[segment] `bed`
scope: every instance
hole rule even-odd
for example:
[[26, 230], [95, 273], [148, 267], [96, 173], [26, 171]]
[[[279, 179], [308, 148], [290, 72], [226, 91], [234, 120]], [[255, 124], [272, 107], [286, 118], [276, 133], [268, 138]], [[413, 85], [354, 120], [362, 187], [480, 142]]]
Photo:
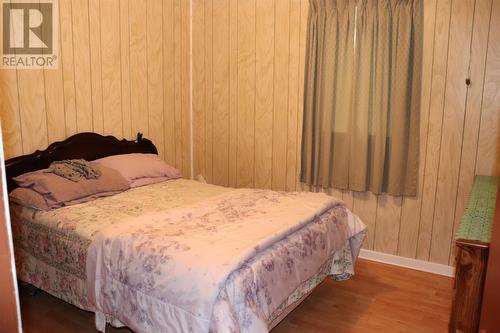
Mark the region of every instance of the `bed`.
[[[104, 331], [107, 322], [116, 327], [127, 326], [138, 332], [268, 332], [306, 297], [328, 276], [338, 280], [348, 279], [354, 272], [354, 264], [366, 232], [364, 224], [348, 210], [342, 201], [317, 193], [282, 192], [256, 189], [233, 189], [182, 178], [134, 188], [115, 195], [79, 204], [46, 211], [39, 211], [12, 203], [11, 213], [18, 278], [84, 310], [96, 312], [96, 329]], [[158, 153], [153, 143], [139, 135], [134, 142], [91, 133], [80, 133], [40, 151], [6, 161], [7, 182], [10, 192], [17, 186], [12, 178], [23, 173], [48, 167], [52, 161], [79, 158], [94, 160], [106, 156], [131, 153]]]

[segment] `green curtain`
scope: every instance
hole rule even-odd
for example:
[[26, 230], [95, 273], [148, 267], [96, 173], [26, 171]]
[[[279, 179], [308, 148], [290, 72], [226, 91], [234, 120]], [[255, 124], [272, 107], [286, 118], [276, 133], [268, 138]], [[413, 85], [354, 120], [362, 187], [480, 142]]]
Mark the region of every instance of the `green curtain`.
[[312, 186], [326, 188], [336, 188], [396, 195], [416, 195], [418, 180], [419, 124], [423, 19], [422, 14], [423, 9], [421, 0], [310, 0], [306, 54], [301, 181]]

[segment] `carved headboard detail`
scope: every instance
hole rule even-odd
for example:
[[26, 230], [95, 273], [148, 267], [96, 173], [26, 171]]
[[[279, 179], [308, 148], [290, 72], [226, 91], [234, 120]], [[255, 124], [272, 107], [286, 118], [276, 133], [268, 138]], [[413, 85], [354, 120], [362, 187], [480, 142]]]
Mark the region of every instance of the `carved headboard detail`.
[[132, 153], [149, 153], [158, 154], [157, 149], [151, 141], [142, 137], [142, 133], [138, 133], [135, 141], [125, 140], [127, 139], [120, 140], [113, 136], [103, 136], [96, 133], [86, 132], [76, 134], [62, 141], [50, 144], [47, 149], [40, 151], [38, 150], [31, 154], [15, 157], [5, 161], [6, 174], [8, 191], [9, 192], [18, 187], [12, 178], [27, 172], [33, 171], [46, 168], [54, 161], [68, 159], [84, 159], [89, 161], [113, 155]]

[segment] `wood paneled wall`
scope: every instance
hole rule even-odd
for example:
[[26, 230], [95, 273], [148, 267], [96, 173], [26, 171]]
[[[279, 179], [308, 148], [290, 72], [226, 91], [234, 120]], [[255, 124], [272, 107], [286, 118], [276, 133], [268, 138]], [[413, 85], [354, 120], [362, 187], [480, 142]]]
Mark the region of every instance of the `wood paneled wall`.
[[[302, 190], [299, 182], [305, 43], [308, 0], [60, 0], [60, 61], [58, 70], [0, 70], [0, 111], [7, 157], [26, 154], [77, 132], [90, 131], [130, 138], [139, 130], [153, 140], [166, 161], [182, 169], [189, 176], [192, 161], [195, 175], [202, 174], [211, 183], [240, 187], [245, 186], [283, 190]], [[500, 174], [500, 0], [424, 0], [424, 45], [419, 192], [417, 197], [396, 197], [332, 190], [332, 194], [342, 198], [370, 226], [365, 248], [388, 253], [446, 264], [452, 263], [452, 237], [466, 202], [474, 174]], [[190, 160], [190, 126], [192, 126], [194, 160]], [[190, 61], [192, 66], [192, 90], [189, 81]], [[467, 88], [464, 80], [471, 77], [472, 84]], [[190, 32], [192, 37], [192, 56], [189, 51]]]
[[190, 2], [183, 0], [59, 0], [60, 38], [59, 66], [57, 70], [0, 70], [0, 110], [7, 158], [45, 148], [49, 143], [63, 139], [77, 132], [88, 131], [134, 139], [138, 131], [155, 142], [161, 156], [169, 163], [181, 169], [184, 175], [190, 175], [190, 123], [189, 76]]
[[[500, 0], [424, 0], [424, 45], [419, 188], [417, 197], [396, 197], [332, 190], [332, 194], [344, 199], [369, 227], [365, 248], [392, 254], [445, 264], [452, 264], [452, 237], [463, 210], [475, 174], [500, 174], [499, 154], [500, 150]], [[210, 183], [241, 187], [245, 186], [283, 190], [302, 190], [299, 183], [304, 55], [308, 0], [193, 0], [193, 97], [194, 173], [204, 175]], [[472, 84], [467, 88], [465, 80], [469, 76]]]

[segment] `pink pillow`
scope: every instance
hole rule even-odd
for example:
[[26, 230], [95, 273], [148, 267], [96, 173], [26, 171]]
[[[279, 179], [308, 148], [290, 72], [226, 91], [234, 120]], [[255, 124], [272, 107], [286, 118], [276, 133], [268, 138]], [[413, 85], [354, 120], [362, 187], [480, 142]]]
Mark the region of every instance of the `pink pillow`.
[[100, 170], [101, 176], [96, 179], [86, 179], [84, 178], [77, 182], [72, 181], [60, 176], [40, 170], [23, 174], [13, 179], [21, 187], [30, 189], [43, 196], [49, 207], [54, 207], [83, 202], [94, 199], [96, 197], [110, 195], [124, 191], [130, 188], [128, 181], [116, 170], [92, 163], [94, 167]]
[[160, 159], [158, 155], [150, 154], [133, 153], [131, 154], [113, 155], [93, 161], [93, 162], [119, 171], [123, 177], [127, 179], [131, 184], [138, 179], [149, 178], [164, 178], [173, 179], [181, 177], [181, 173], [175, 168], [166, 164], [165, 162]]
[[22, 206], [39, 210], [46, 211], [57, 208], [83, 203], [97, 199], [97, 198], [109, 196], [121, 193], [123, 191], [116, 191], [97, 193], [86, 197], [64, 202], [65, 203], [59, 203], [55, 201], [48, 198], [48, 200], [41, 194], [29, 188], [18, 187], [9, 194], [9, 199], [13, 202], [17, 204]]
[[28, 188], [24, 188], [20, 187], [13, 190], [9, 195], [10, 200], [15, 203], [23, 206], [40, 210], [47, 210], [51, 209], [43, 196], [37, 192]]
[[166, 181], [167, 181], [173, 178], [165, 177], [157, 177], [151, 178], [147, 177], [149, 178], [142, 178], [134, 180], [130, 185], [131, 188], [141, 187], [142, 186], [149, 185]]

